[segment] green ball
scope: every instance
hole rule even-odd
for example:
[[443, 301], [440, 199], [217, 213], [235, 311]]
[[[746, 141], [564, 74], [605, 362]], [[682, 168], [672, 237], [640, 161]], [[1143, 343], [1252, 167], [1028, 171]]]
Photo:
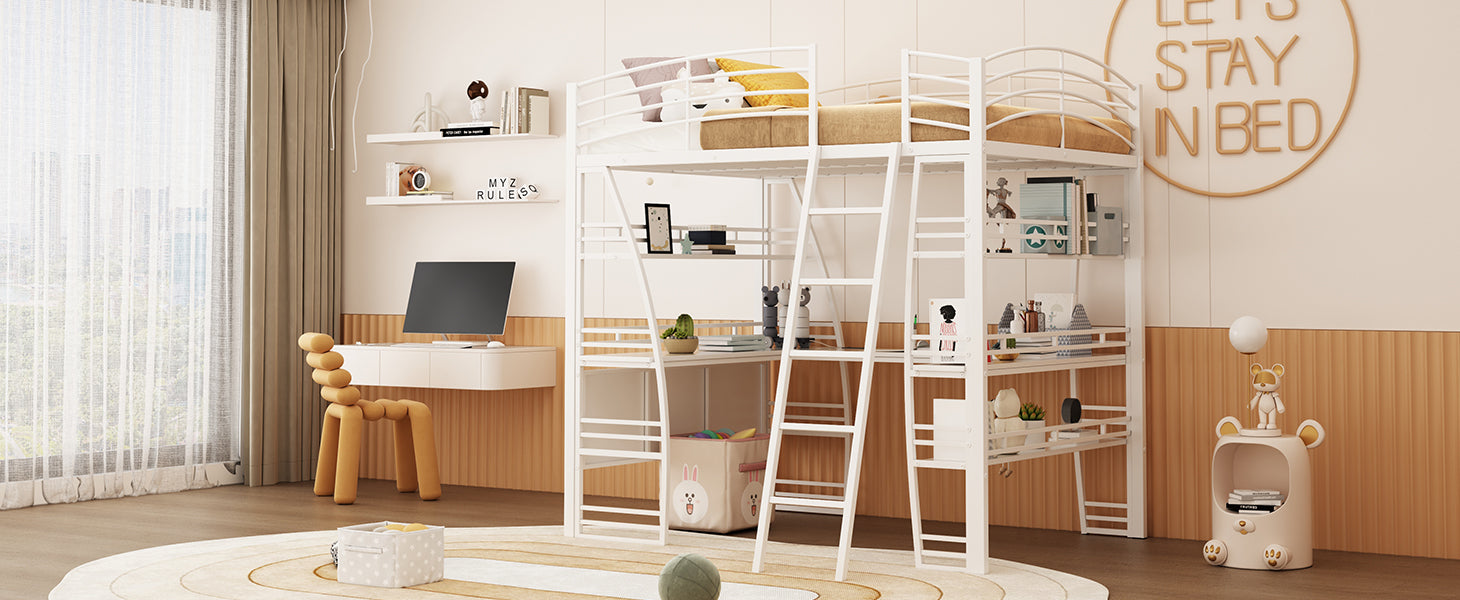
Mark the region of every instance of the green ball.
[[658, 589], [660, 600], [715, 600], [719, 597], [721, 582], [717, 568], [706, 558], [697, 554], [682, 554], [668, 561], [661, 572]]

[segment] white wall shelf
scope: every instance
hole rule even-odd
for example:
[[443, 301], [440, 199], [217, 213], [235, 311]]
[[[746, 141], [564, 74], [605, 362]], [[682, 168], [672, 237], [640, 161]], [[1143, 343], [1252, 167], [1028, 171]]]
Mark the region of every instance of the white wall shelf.
[[445, 196], [437, 194], [417, 194], [402, 196], [366, 196], [366, 204], [372, 206], [408, 206], [431, 205], [458, 205], [481, 204], [550, 204], [557, 203], [558, 199], [506, 200], [477, 200], [473, 199], [463, 200], [449, 199]]
[[367, 143], [374, 144], [392, 144], [397, 145], [435, 143], [499, 142], [550, 139], [555, 139], [559, 136], [543, 134], [504, 134], [444, 137], [439, 131], [428, 132], [388, 133], [367, 135]]

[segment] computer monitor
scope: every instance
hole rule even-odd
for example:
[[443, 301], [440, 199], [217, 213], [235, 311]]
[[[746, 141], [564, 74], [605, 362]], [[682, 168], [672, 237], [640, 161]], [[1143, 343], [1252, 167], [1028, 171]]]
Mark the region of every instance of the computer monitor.
[[516, 262], [416, 262], [403, 329], [407, 333], [501, 335], [504, 331]]

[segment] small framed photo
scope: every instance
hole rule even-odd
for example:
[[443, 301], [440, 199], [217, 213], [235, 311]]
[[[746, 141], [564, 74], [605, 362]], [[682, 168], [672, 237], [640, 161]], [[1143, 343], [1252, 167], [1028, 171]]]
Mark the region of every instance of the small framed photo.
[[670, 214], [670, 205], [646, 203], [644, 207], [645, 215], [647, 252], [651, 254], [673, 254], [672, 228]]

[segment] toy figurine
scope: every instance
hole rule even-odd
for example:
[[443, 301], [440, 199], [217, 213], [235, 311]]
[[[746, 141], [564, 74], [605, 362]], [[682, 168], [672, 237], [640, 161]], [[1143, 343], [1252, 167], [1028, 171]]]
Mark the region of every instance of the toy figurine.
[[[986, 213], [991, 218], [1014, 219], [1018, 217], [1007, 201], [1013, 192], [1005, 187], [1008, 182], [1006, 178], [1000, 177], [996, 182], [998, 188], [986, 188], [986, 201], [992, 196], [994, 203], [986, 206]], [[1001, 253], [1011, 253], [1012, 249], [1007, 248], [1006, 239], [1001, 239], [1001, 247], [994, 252]], [[1000, 234], [1004, 234], [1004, 223], [997, 226]]]
[[797, 325], [795, 335], [797, 349], [809, 349], [811, 344], [812, 338], [810, 332], [810, 319], [809, 304], [811, 297], [810, 287], [802, 287], [800, 292], [797, 313]]
[[681, 242], [682, 254], [688, 255], [692, 253], [693, 240], [687, 236], [683, 238], [682, 237]]
[[762, 286], [762, 319], [763, 335], [770, 339], [770, 349], [780, 349], [783, 339], [779, 334], [778, 319], [779, 321], [778, 309], [779, 303], [778, 294], [781, 289], [779, 286], [773, 287]]
[[1258, 392], [1249, 403], [1249, 409], [1255, 409], [1259, 411], [1259, 422], [1258, 429], [1278, 429], [1275, 413], [1285, 413], [1286, 409], [1277, 392], [1281, 385], [1281, 379], [1284, 373], [1284, 367], [1280, 364], [1274, 364], [1271, 369], [1265, 369], [1259, 364], [1253, 364], [1249, 370], [1254, 377], [1252, 387]]
[[481, 80], [475, 80], [468, 85], [467, 90], [467, 94], [469, 101], [471, 118], [473, 122], [481, 122], [485, 121], [488, 109], [487, 100], [489, 89], [487, 85]]

